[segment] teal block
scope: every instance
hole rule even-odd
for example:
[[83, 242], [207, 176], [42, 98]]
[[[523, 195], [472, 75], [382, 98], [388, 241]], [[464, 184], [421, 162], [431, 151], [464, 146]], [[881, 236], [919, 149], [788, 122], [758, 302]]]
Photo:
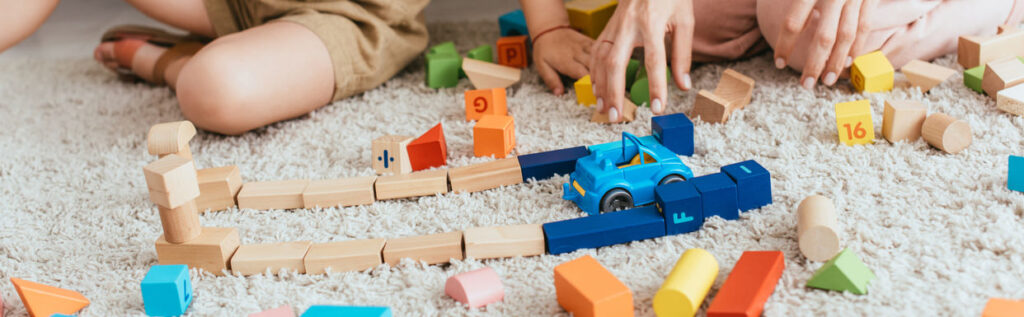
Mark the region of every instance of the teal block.
[[863, 295], [868, 292], [867, 286], [870, 281], [876, 277], [873, 273], [859, 258], [854, 252], [847, 249], [845, 249], [827, 262], [819, 269], [815, 273], [811, 279], [807, 282], [807, 286], [810, 287], [838, 291], [848, 291], [855, 294]]
[[467, 57], [471, 59], [489, 62], [489, 63], [493, 63], [493, 48], [490, 44], [485, 44], [477, 47], [471, 50], [467, 53]]
[[1008, 162], [1008, 189], [1020, 192], [1024, 192], [1024, 157], [1010, 155]]
[[145, 312], [149, 316], [176, 316], [183, 315], [193, 299], [188, 267], [185, 265], [158, 265], [152, 266], [141, 282], [141, 289]]
[[501, 15], [498, 20], [501, 37], [520, 35], [529, 35], [528, 29], [524, 13], [521, 9], [518, 9]]
[[347, 317], [391, 317], [392, 313], [390, 307], [374, 306], [338, 306], [316, 305], [306, 310], [300, 317], [338, 317], [342, 316]]
[[53, 314], [49, 317], [77, 317], [74, 315], [68, 315], [57, 313]]

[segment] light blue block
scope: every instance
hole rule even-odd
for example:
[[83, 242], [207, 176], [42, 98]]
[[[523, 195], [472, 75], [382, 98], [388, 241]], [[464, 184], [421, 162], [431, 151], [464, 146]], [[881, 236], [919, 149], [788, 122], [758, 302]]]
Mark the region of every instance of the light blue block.
[[1008, 183], [1008, 189], [1021, 192], [1024, 192], [1024, 157], [1020, 156], [1014, 156], [1009, 156]]
[[157, 265], [152, 267], [141, 282], [141, 288], [146, 314], [150, 316], [176, 316], [183, 315], [192, 300], [192, 288], [187, 265]]
[[500, 33], [501, 37], [520, 35], [525, 35], [529, 36], [529, 33], [524, 14], [522, 10], [515, 10], [500, 16], [498, 21], [499, 23]]
[[53, 314], [49, 317], [77, 317], [74, 315], [68, 315], [57, 313]]
[[374, 306], [338, 306], [316, 305], [306, 310], [300, 317], [338, 317], [342, 316], [347, 317], [391, 317], [392, 315], [390, 307]]

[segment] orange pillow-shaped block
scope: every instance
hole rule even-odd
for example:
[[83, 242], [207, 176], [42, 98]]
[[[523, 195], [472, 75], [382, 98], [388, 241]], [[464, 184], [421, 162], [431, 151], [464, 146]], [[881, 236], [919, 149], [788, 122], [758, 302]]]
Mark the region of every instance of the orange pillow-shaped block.
[[504, 158], [510, 154], [515, 145], [515, 139], [514, 118], [508, 116], [484, 115], [477, 123], [474, 127], [473, 131], [474, 135], [474, 155], [478, 157], [488, 156], [492, 155], [497, 158]]
[[31, 317], [48, 317], [54, 314], [62, 314], [69, 315], [74, 314], [89, 304], [91, 302], [81, 294], [77, 292], [15, 278], [10, 279], [28, 312]]
[[478, 120], [485, 115], [507, 115], [506, 96], [506, 91], [503, 87], [490, 89], [470, 90], [465, 92], [466, 121]]
[[473, 308], [482, 307], [494, 302], [501, 301], [504, 295], [503, 285], [497, 273], [489, 267], [483, 268], [455, 275], [451, 277], [446, 281], [445, 290], [446, 294], [456, 300]]
[[496, 46], [498, 54], [498, 64], [511, 67], [522, 68], [526, 68], [528, 65], [527, 36], [522, 35], [520, 36], [501, 37], [497, 42]]
[[627, 317], [634, 316], [633, 308], [633, 297], [630, 289], [602, 266], [597, 260], [587, 255], [554, 267], [554, 278], [557, 300], [562, 307], [577, 317], [603, 316], [614, 317]]

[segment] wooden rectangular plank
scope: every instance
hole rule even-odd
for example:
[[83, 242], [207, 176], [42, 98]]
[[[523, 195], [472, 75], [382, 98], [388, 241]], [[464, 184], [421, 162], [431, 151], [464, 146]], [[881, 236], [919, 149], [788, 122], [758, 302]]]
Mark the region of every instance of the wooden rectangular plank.
[[408, 174], [384, 176], [378, 177], [375, 186], [376, 195], [378, 200], [415, 197], [432, 195], [448, 192], [448, 170], [435, 170], [431, 171], [416, 172]]
[[262, 209], [284, 209], [301, 208], [304, 206], [303, 197], [303, 193], [309, 184], [309, 180], [286, 180], [284, 181], [250, 182], [244, 184], [237, 197], [239, 208]]
[[196, 200], [199, 212], [223, 210], [236, 205], [236, 197], [242, 186], [240, 171], [237, 166], [231, 165], [227, 166], [202, 169], [197, 171], [197, 176], [199, 184], [200, 195]]
[[397, 265], [402, 258], [409, 258], [415, 261], [423, 261], [429, 264], [447, 263], [451, 259], [463, 260], [462, 242], [463, 234], [460, 230], [456, 232], [450, 232], [419, 236], [413, 236], [387, 240], [382, 254], [385, 262], [392, 266]]
[[269, 269], [272, 274], [276, 274], [279, 270], [284, 269], [296, 271], [299, 273], [305, 273], [304, 259], [312, 243], [308, 241], [291, 242], [247, 245], [240, 246], [231, 260], [231, 265], [232, 271], [244, 275], [252, 275], [264, 273]]
[[180, 244], [174, 244], [167, 242], [164, 236], [160, 236], [155, 243], [159, 265], [184, 264], [194, 268], [199, 268], [216, 275], [224, 275], [224, 270], [230, 269], [230, 260], [240, 244], [238, 229], [233, 228], [203, 227], [199, 236], [187, 242]]
[[541, 255], [545, 253], [545, 242], [543, 229], [541, 224], [524, 224], [516, 225], [472, 228], [465, 230], [464, 234], [465, 256], [480, 259]]
[[518, 158], [507, 158], [498, 160], [451, 169], [449, 171], [449, 177], [451, 184], [452, 192], [476, 192], [503, 186], [518, 184], [523, 182]]
[[960, 65], [967, 69], [986, 64], [993, 61], [1005, 58], [1024, 55], [1024, 31], [1016, 30], [1008, 30], [1003, 33], [992, 37], [968, 36], [961, 36], [958, 40], [958, 61]]
[[317, 206], [321, 207], [350, 206], [370, 204], [375, 203], [374, 184], [377, 178], [376, 176], [360, 177], [329, 180], [317, 180], [311, 181], [303, 193], [304, 208], [311, 208]]
[[382, 254], [386, 239], [365, 239], [313, 244], [306, 255], [304, 263], [307, 274], [324, 274], [329, 267], [333, 272], [360, 271], [373, 268], [383, 263]]

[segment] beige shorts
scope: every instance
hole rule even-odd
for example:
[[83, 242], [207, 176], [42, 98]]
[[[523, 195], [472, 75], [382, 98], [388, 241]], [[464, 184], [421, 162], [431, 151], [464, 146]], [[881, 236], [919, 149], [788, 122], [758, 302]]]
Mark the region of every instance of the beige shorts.
[[429, 0], [327, 0], [311, 1], [277, 0], [205, 0], [205, 6], [218, 37], [278, 20], [287, 21], [303, 25], [317, 35], [327, 47], [333, 66], [335, 81], [333, 100], [342, 99], [378, 86], [390, 78], [412, 61], [427, 47], [428, 35], [422, 12]]

